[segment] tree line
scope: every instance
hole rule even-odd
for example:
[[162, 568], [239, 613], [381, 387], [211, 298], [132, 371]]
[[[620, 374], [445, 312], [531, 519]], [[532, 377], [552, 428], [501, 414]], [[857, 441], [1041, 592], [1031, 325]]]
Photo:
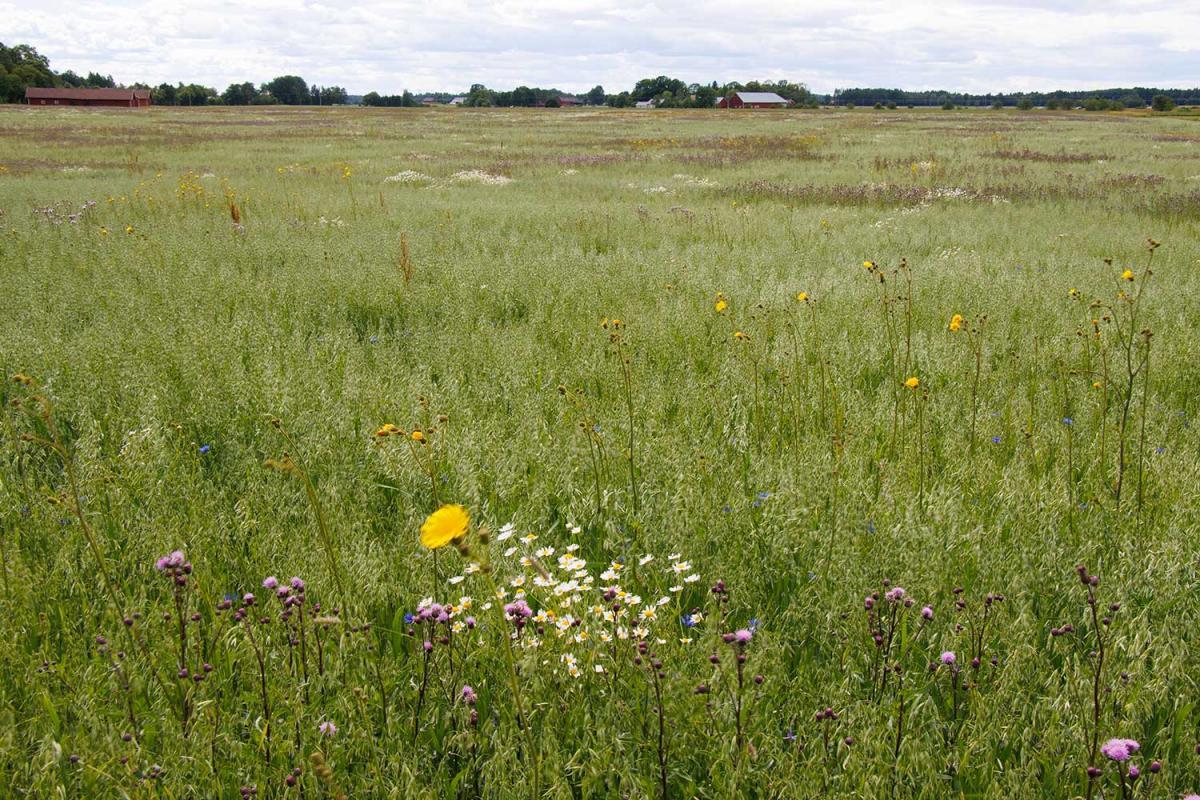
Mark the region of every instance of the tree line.
[[[767, 81], [692, 83], [662, 75], [640, 79], [632, 89], [608, 94], [600, 84], [578, 97], [553, 88], [519, 86], [511, 90], [494, 90], [475, 83], [464, 96], [441, 91], [415, 95], [407, 89], [400, 94], [384, 95], [372, 90], [361, 98], [362, 105], [386, 107], [414, 107], [426, 102], [447, 103], [460, 96], [462, 105], [477, 107], [511, 107], [558, 106], [564, 97], [593, 106], [630, 107], [645, 101], [664, 108], [708, 108], [737, 92], [773, 92], [801, 107], [820, 105], [894, 107], [901, 106], [967, 106], [1073, 108], [1096, 110], [1151, 107], [1162, 112], [1178, 105], [1200, 105], [1200, 89], [1116, 88], [1087, 91], [1019, 92], [978, 94], [944, 91], [907, 91], [900, 89], [870, 88], [839, 89], [828, 95], [814, 94], [802, 83], [785, 80]], [[128, 88], [149, 89], [153, 104], [185, 106], [226, 105], [339, 105], [352, 101], [344, 87], [309, 85], [302, 77], [283, 74], [259, 85], [249, 81], [230, 84], [224, 91], [194, 83], [148, 85], [136, 82]], [[59, 73], [52, 70], [48, 59], [27, 43], [8, 47], [0, 42], [0, 102], [23, 102], [27, 87], [117, 88], [112, 76], [91, 72], [82, 77], [70, 70]]]
[[[284, 75], [258, 85], [251, 82], [235, 83], [219, 93], [214, 88], [194, 83], [164, 83], [154, 86], [138, 82], [124, 88], [149, 90], [153, 104], [187, 106], [216, 105], [331, 105], [347, 103], [349, 98], [344, 87], [310, 85], [300, 76]], [[71, 70], [58, 73], [51, 69], [49, 60], [30, 45], [20, 44], [9, 47], [0, 42], [0, 102], [12, 103], [23, 102], [27, 88], [119, 88], [111, 75], [106, 76], [93, 72], [82, 78]]]

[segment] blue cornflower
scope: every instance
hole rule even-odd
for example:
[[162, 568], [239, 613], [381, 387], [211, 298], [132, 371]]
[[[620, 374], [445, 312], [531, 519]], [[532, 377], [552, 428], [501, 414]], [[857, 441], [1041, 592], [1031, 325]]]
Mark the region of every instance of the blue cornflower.
[[375, 344], [378, 343], [378, 337], [376, 336], [371, 336], [369, 340], [371, 344]]
[[204, 444], [199, 447], [200, 454], [207, 454], [211, 450], [211, 446], [207, 444]]
[[1069, 426], [1073, 424], [1073, 419], [1070, 417], [1064, 417], [1062, 421], [1064, 425], [1065, 425]]
[[1160, 455], [1166, 452], [1166, 447], [1164, 446], [1160, 446], [1156, 448], [1155, 452]]
[[729, 513], [731, 512], [731, 508], [729, 505], [725, 505], [722, 509], [723, 514], [724, 513]]
[[681, 617], [681, 623], [684, 627], [691, 628], [696, 626], [696, 622], [691, 614], [686, 614]]
[[761, 622], [756, 618], [750, 618], [748, 625], [749, 630], [753, 633], [756, 632]]
[[873, 534], [877, 531], [873, 520], [868, 520], [866, 524], [866, 528], [867, 532]]
[[765, 491], [760, 491], [757, 495], [758, 500], [765, 500], [770, 497], [770, 493]]
[[998, 444], [1002, 441], [1001, 436], [997, 435], [992, 437], [991, 441], [996, 444]]
[[411, 624], [415, 618], [414, 614], [410, 613], [405, 613], [403, 619], [405, 624]]
[[798, 738], [794, 730], [789, 728], [785, 732], [783, 736], [784, 741], [789, 742], [793, 742]]
[[761, 500], [756, 499], [752, 502], [752, 506], [755, 508], [759, 508], [762, 504]]
[[593, 425], [593, 430], [596, 434], [601, 432], [601, 426], [598, 422]]

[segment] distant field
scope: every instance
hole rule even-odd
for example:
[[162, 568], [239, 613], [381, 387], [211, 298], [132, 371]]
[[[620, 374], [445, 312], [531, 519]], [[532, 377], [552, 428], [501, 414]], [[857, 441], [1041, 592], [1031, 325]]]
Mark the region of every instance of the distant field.
[[[575, 110], [160, 109], [108, 112], [0, 107], [0, 695], [0, 790], [40, 797], [549, 797], [1172, 798], [1200, 790], [1200, 442], [1200, 117], [1000, 110], [722, 112]], [[417, 532], [440, 504], [462, 504], [472, 521], [459, 546], [423, 547]]]

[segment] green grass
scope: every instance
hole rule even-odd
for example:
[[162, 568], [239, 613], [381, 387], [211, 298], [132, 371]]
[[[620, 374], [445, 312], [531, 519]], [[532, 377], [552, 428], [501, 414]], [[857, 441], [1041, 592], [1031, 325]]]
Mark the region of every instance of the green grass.
[[[669, 797], [1120, 797], [1116, 767], [1087, 783], [1093, 736], [1141, 741], [1139, 798], [1200, 792], [1198, 443], [1192, 421], [1200, 409], [1200, 127], [1188, 116], [997, 111], [626, 112], [606, 111], [153, 110], [136, 113], [5, 108], [0, 113], [0, 357], [5, 415], [0, 431], [0, 768], [8, 792], [50, 797], [235, 797], [244, 785], [267, 797], [661, 797], [663, 762]], [[530, 622], [513, 648], [517, 693], [485, 571], [465, 575], [459, 552], [421, 548], [418, 527], [443, 501], [470, 509], [469, 561], [483, 561], [486, 528], [498, 584], [524, 574], [530, 607], [579, 617], [585, 642]], [[637, 664], [636, 636], [605, 643], [600, 574], [615, 560], [638, 611], [665, 596]], [[546, 545], [549, 572], [573, 542], [595, 583], [569, 608], [516, 559]], [[466, 594], [479, 625], [422, 655], [426, 628], [402, 620], [425, 597], [456, 604]], [[912, 596], [885, 660], [871, 639], [863, 599], [889, 580]], [[1100, 576], [1098, 615], [1116, 602], [1097, 684], [1096, 636], [1076, 564]], [[282, 622], [265, 576], [306, 579], [305, 622]], [[182, 548], [194, 569], [178, 594], [154, 560]], [[739, 691], [734, 646], [719, 637], [758, 620]], [[188, 673], [212, 665], [205, 681], [179, 680], [179, 607], [184, 609]], [[217, 605], [248, 591], [260, 595], [247, 623]], [[384, 422], [428, 433], [425, 445], [374, 434]], [[928, 669], [944, 650], [958, 655], [958, 691], [949, 668]], [[476, 725], [458, 694], [465, 683], [478, 693]], [[1152, 331], [1149, 368], [1128, 375], [1144, 354], [1143, 327]], [[494, 539], [506, 522], [537, 543]], [[400, 267], [402, 235], [415, 273], [406, 284]], [[671, 570], [671, 554], [691, 563], [686, 584]], [[1001, 594], [976, 641], [987, 594]], [[679, 618], [697, 608], [705, 621], [686, 629]], [[300, 469], [268, 469], [288, 453]]]

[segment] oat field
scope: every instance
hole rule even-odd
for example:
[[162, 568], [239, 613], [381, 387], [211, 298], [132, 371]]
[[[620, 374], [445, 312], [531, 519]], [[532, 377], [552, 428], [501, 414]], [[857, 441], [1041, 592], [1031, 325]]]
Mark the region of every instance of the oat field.
[[92, 798], [1178, 798], [1200, 790], [1200, 345], [1200, 117], [1135, 113], [823, 110], [783, 112], [557, 110], [155, 109], [130, 113], [0, 108], [0, 760], [4, 796]]

